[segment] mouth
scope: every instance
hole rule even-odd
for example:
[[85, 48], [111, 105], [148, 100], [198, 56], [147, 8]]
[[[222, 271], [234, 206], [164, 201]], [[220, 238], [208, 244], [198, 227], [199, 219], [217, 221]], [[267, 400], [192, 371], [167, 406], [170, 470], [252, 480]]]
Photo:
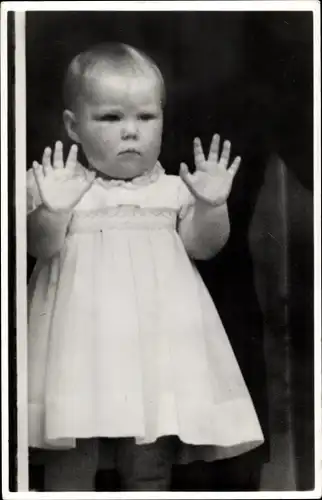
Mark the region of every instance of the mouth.
[[141, 156], [141, 153], [137, 150], [133, 148], [128, 148], [128, 149], [120, 151], [118, 154], [118, 156], [127, 155], [136, 155]]

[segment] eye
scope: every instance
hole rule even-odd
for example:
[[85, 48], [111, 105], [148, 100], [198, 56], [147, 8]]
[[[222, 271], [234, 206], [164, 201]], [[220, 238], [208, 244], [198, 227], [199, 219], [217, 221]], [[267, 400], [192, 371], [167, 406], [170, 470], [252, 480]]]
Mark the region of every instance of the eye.
[[99, 121], [108, 122], [117, 122], [121, 120], [121, 116], [119, 114], [115, 113], [106, 113], [103, 115], [101, 115], [95, 118]]
[[148, 121], [152, 120], [156, 118], [156, 114], [147, 112], [143, 113], [141, 113], [138, 115], [138, 119], [142, 121]]

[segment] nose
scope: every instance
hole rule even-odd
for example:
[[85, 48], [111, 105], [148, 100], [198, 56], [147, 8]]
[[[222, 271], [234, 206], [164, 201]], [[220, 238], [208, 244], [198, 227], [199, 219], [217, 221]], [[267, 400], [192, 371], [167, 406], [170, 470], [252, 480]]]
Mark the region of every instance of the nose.
[[125, 121], [124, 122], [121, 131], [122, 140], [123, 139], [134, 139], [138, 138], [139, 131], [138, 127], [138, 123], [133, 119], [129, 119]]

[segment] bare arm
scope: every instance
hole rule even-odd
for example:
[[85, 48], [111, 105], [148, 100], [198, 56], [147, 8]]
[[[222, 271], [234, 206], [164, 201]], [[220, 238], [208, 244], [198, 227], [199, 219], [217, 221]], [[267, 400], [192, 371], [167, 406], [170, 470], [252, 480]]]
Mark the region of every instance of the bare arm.
[[28, 215], [27, 222], [27, 244], [28, 252], [33, 256], [37, 258], [46, 259], [50, 258], [62, 249], [64, 242], [68, 226], [71, 216], [71, 212], [67, 213], [52, 212], [43, 205], [41, 205]]
[[226, 203], [217, 207], [212, 206], [197, 200], [194, 206], [190, 208], [185, 218], [180, 222], [179, 229], [179, 233], [186, 249], [188, 253], [192, 258], [202, 260], [210, 259], [218, 253], [224, 246], [228, 239], [230, 231], [230, 226], [227, 207]]
[[234, 177], [238, 170], [241, 158], [237, 156], [228, 169], [231, 143], [225, 140], [221, 156], [219, 152], [220, 140], [219, 135], [214, 135], [207, 160], [204, 155], [200, 140], [196, 138], [194, 142], [194, 152], [196, 171], [191, 175], [186, 164], [181, 163], [180, 174], [181, 178], [194, 198], [194, 202], [179, 225], [179, 233], [190, 256], [196, 259], [208, 259], [214, 256], [227, 242], [230, 232], [230, 226], [227, 207], [227, 199], [230, 193]]

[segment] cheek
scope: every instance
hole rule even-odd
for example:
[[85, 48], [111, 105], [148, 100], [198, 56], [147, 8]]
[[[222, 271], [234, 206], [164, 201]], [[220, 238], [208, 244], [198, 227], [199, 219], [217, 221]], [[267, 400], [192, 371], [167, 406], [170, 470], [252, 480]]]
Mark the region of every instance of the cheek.
[[147, 135], [149, 136], [150, 142], [151, 140], [156, 147], [159, 144], [161, 144], [162, 136], [162, 122], [160, 123], [152, 124], [148, 131]]
[[117, 132], [114, 127], [114, 130], [107, 129], [106, 125], [99, 125], [95, 125], [89, 126], [83, 129], [80, 137], [82, 141], [84, 147], [96, 151], [105, 150], [107, 144], [110, 146], [117, 142]]

